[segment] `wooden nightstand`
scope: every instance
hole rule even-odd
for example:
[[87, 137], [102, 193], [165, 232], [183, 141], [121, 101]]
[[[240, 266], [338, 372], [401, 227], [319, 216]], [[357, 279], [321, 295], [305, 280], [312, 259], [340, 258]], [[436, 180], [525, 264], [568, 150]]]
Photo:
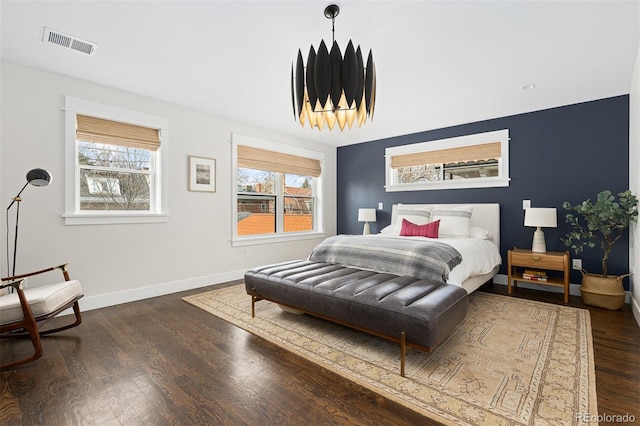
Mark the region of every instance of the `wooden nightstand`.
[[[517, 281], [530, 282], [543, 285], [563, 286], [564, 290], [564, 303], [568, 303], [569, 297], [570, 261], [570, 257], [569, 252], [552, 252], [548, 251], [544, 253], [533, 252], [530, 250], [514, 248], [508, 251], [508, 294], [511, 295], [512, 283], [517, 289]], [[562, 271], [563, 275], [562, 278], [549, 276], [546, 281], [524, 278], [523, 273], [524, 268], [536, 270], [545, 270]]]

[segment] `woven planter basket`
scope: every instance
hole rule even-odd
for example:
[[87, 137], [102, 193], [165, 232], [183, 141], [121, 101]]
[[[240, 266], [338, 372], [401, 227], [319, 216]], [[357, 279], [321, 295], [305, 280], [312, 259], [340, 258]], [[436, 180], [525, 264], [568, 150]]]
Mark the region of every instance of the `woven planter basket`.
[[588, 305], [605, 308], [611, 310], [616, 310], [621, 309], [624, 305], [626, 294], [623, 286], [622, 279], [630, 275], [629, 274], [616, 277], [612, 276], [605, 278], [599, 275], [591, 274], [581, 270], [583, 276], [580, 289], [582, 296], [583, 302]]

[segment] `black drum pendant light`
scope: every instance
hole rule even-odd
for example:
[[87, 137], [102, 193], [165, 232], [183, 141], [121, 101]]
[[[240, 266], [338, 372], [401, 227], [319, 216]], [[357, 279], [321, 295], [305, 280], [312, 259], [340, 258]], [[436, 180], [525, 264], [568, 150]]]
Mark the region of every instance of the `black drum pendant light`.
[[300, 49], [291, 71], [291, 88], [294, 117], [298, 119], [304, 128], [305, 122], [321, 131], [325, 123], [331, 131], [337, 123], [341, 131], [347, 126], [351, 128], [355, 121], [360, 127], [368, 118], [373, 119], [376, 87], [376, 76], [372, 53], [370, 50], [365, 68], [360, 46], [355, 49], [350, 39], [343, 57], [335, 38], [335, 18], [341, 9], [336, 5], [329, 5], [324, 12], [324, 16], [332, 20], [332, 31], [333, 41], [330, 52], [322, 39], [317, 51], [311, 46], [305, 67]]

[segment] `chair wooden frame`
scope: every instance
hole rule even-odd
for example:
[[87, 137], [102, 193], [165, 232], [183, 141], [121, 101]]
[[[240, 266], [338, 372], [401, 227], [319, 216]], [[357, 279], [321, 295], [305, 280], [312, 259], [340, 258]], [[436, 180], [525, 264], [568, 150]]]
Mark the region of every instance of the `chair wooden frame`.
[[[0, 372], [39, 359], [43, 353], [41, 342], [41, 336], [54, 333], [75, 327], [81, 324], [82, 320], [78, 301], [83, 295], [81, 294], [72, 300], [50, 313], [35, 317], [22, 288], [25, 278], [57, 270], [61, 270], [65, 281], [71, 281], [67, 269], [68, 264], [63, 264], [45, 269], [11, 277], [1, 278], [0, 285], [0, 290], [11, 286], [17, 293], [23, 313], [23, 317], [21, 320], [6, 324], [0, 326], [0, 338], [5, 339], [26, 337], [30, 338], [34, 348], [34, 354], [25, 358], [10, 362], [4, 363], [0, 365]], [[43, 331], [40, 330], [47, 322], [69, 308], [73, 308], [75, 319], [73, 323], [59, 327]], [[1, 282], [9, 282], [4, 284]]]

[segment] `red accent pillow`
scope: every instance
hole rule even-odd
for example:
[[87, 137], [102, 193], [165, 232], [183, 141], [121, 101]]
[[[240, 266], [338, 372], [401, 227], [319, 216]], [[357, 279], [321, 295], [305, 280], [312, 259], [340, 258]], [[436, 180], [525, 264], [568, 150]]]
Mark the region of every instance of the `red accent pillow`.
[[431, 238], [438, 238], [440, 219], [423, 225], [417, 225], [403, 218], [400, 236], [419, 236]]

